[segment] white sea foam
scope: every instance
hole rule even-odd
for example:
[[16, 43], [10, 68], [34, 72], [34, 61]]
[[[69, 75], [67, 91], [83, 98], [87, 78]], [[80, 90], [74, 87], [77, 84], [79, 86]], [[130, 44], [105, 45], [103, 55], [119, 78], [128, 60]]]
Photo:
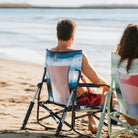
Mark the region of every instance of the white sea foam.
[[4, 58], [9, 59], [20, 61], [33, 63], [40, 64], [44, 64], [44, 59], [40, 56], [42, 55], [40, 55], [35, 51], [29, 49], [17, 48], [0, 48], [0, 57]]

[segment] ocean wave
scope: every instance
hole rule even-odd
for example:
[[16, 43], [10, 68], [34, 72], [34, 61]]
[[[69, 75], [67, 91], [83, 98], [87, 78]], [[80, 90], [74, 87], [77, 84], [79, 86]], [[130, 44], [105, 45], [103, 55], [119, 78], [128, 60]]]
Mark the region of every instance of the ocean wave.
[[39, 55], [36, 51], [29, 49], [23, 48], [13, 47], [11, 48], [0, 48], [0, 53], [7, 59], [9, 59], [21, 61], [35, 63], [40, 64], [44, 64], [44, 60], [42, 56]]
[[0, 36], [1, 34], [4, 35], [19, 35], [23, 33], [18, 32], [14, 31], [16, 32], [10, 31], [0, 31]]

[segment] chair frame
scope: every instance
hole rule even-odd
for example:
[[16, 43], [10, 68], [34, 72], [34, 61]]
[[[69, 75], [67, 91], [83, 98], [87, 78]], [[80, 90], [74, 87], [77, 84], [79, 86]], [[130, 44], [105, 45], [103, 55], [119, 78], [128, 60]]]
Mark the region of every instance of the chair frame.
[[[100, 138], [101, 132], [103, 126], [103, 122], [105, 118], [106, 111], [107, 109], [108, 121], [108, 133], [110, 138], [114, 135], [117, 134], [124, 132], [128, 132], [132, 135], [136, 137], [138, 137], [137, 134], [138, 136], [138, 131], [135, 129], [138, 129], [138, 125], [131, 127], [133, 126], [131, 126], [127, 123], [118, 118], [118, 116], [122, 115], [126, 115], [122, 113], [117, 109], [115, 110], [111, 110], [111, 103], [113, 91], [116, 91], [115, 80], [115, 75], [112, 75], [111, 84], [110, 91], [106, 93], [106, 98], [103, 110], [101, 114], [100, 123], [99, 121], [98, 130], [96, 136], [96, 138]], [[121, 126], [125, 127], [124, 129], [113, 132], [112, 133], [112, 128], [111, 124], [112, 126], [111, 120], [113, 120], [120, 123], [121, 125]]]
[[[124, 115], [124, 114], [118, 111], [111, 112], [109, 106], [110, 108], [110, 104], [109, 103], [111, 99], [111, 96], [112, 92], [109, 92], [108, 95], [109, 99], [107, 105], [108, 120], [108, 129], [109, 137], [111, 137], [116, 134], [118, 134], [124, 132], [128, 132], [132, 135], [136, 137], [137, 137], [138, 133], [138, 131], [135, 130], [138, 129], [138, 125], [134, 126], [131, 126], [127, 123], [118, 118], [116, 117], [120, 115]], [[124, 129], [113, 132], [112, 133], [111, 124], [111, 119], [112, 119], [120, 123], [121, 123], [121, 125], [125, 127]], [[113, 88], [112, 90], [114, 90]]]
[[[75, 105], [74, 102], [76, 102], [76, 97], [77, 87], [94, 87], [98, 88], [104, 86], [110, 87], [108, 85], [102, 84], [98, 85], [90, 83], [79, 83], [79, 79], [81, 78], [81, 71], [79, 70], [75, 70], [79, 72], [78, 80], [77, 82], [77, 86], [71, 91], [70, 96], [66, 105], [58, 104], [50, 101], [49, 99], [45, 101], [40, 101], [40, 97], [42, 88], [44, 83], [47, 83], [46, 74], [47, 70], [45, 66], [43, 76], [41, 82], [37, 84], [37, 88], [32, 101], [31, 101], [27, 112], [22, 125], [21, 129], [26, 129], [26, 125], [30, 116], [32, 109], [34, 105], [34, 101], [37, 95], [38, 95], [37, 108], [37, 121], [41, 126], [45, 128], [45, 130], [52, 129], [57, 129], [56, 132], [56, 136], [60, 136], [60, 132], [62, 129], [63, 124], [64, 124], [69, 127], [69, 131], [73, 131], [72, 130], [81, 136], [84, 135], [74, 129], [75, 125], [75, 119], [81, 118], [87, 116], [91, 114], [97, 119], [100, 119], [96, 114], [103, 111], [102, 110], [103, 106], [98, 106], [94, 107], [90, 106], [87, 106], [88, 111], [93, 111], [91, 112], [85, 113], [84, 115], [76, 116], [76, 111], [80, 110], [84, 110], [80, 108], [82, 107], [81, 106]], [[57, 128], [52, 128], [48, 127], [40, 122], [43, 120], [48, 118], [51, 117], [52, 117], [58, 125]], [[63, 110], [62, 110], [55, 112], [54, 112], [45, 105], [48, 104], [53, 104], [58, 106], [63, 107]], [[45, 109], [49, 112], [50, 115], [44, 116], [45, 117], [40, 117], [39, 108], [41, 107]], [[71, 120], [71, 124], [66, 121], [65, 120], [65, 119], [67, 112], [71, 112], [72, 115]], [[59, 116], [60, 113], [62, 113], [62, 116]], [[70, 105], [70, 102], [72, 102], [72, 105]], [[108, 125], [104, 122], [104, 123], [106, 126]], [[58, 122], [57, 120], [58, 118]]]
[[[42, 80], [41, 82], [37, 84], [37, 88], [32, 101], [31, 101], [27, 112], [22, 125], [21, 130], [26, 129], [26, 125], [30, 116], [32, 109], [34, 105], [34, 101], [37, 95], [38, 95], [37, 106], [37, 123], [41, 125], [41, 126], [45, 128], [45, 130], [52, 129], [57, 129], [56, 132], [56, 136], [60, 136], [60, 132], [62, 129], [62, 127], [63, 123], [70, 128], [68, 131], [72, 131], [72, 130], [81, 136], [83, 136], [83, 134], [82, 134], [76, 130], [75, 129], [75, 119], [76, 119], [80, 118], [85, 117], [91, 114], [97, 119], [99, 120], [100, 119], [96, 114], [103, 111], [101, 106], [97, 107], [88, 107], [88, 111], [92, 111], [93, 112], [88, 112], [82, 115], [78, 116], [75, 115], [75, 112], [78, 110], [84, 110], [79, 108], [81, 107], [74, 105], [74, 97], [76, 93], [76, 89], [73, 90], [69, 101], [71, 101], [72, 99], [72, 106], [66, 105], [66, 106], [61, 104], [57, 104], [53, 102], [49, 101], [49, 99], [45, 101], [40, 101], [40, 96], [43, 85], [43, 84], [47, 82], [46, 77], [46, 68], [45, 66], [43, 75]], [[48, 127], [41, 123], [42, 120], [49, 118], [50, 117], [52, 117], [58, 125], [58, 127], [56, 128], [52, 128]], [[106, 86], [109, 87], [109, 86], [104, 84], [98, 85], [90, 83], [78, 83], [78, 86], [81, 87], [94, 87], [98, 88], [102, 86]], [[45, 104], [54, 104], [58, 106], [63, 107], [63, 110], [62, 110], [55, 112], [54, 112], [48, 108]], [[40, 118], [39, 115], [39, 108], [41, 107], [45, 109], [49, 112], [50, 115], [45, 116]], [[65, 121], [65, 117], [67, 112], [71, 112], [72, 115], [71, 120], [71, 124]], [[62, 116], [63, 117], [61, 117], [57, 115], [61, 113], [63, 113]], [[80, 70], [79, 72], [80, 72], [79, 79], [81, 75], [81, 74]], [[107, 126], [108, 126], [105, 122], [103, 123]], [[58, 121], [56, 120], [57, 118], [58, 120]], [[59, 125], [58, 123], [59, 120]], [[93, 111], [94, 110], [96, 111]]]

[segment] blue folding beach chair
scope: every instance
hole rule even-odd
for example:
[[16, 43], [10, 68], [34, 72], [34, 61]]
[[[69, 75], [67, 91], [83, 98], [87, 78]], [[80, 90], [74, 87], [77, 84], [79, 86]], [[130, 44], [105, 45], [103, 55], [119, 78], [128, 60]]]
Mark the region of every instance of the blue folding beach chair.
[[[118, 69], [118, 65], [120, 57], [120, 56], [113, 53], [112, 54], [111, 58], [112, 57], [111, 62], [112, 60], [111, 67], [112, 71], [111, 69], [112, 74], [111, 75], [112, 79], [111, 83], [110, 92], [107, 93], [107, 103], [105, 103], [104, 109], [101, 115], [100, 121], [96, 137], [99, 138], [100, 138], [101, 131], [103, 124], [103, 123], [105, 116], [105, 111], [107, 108], [108, 122], [108, 127], [109, 137], [113, 137], [111, 136], [126, 131], [133, 135], [133, 136], [138, 137], [138, 125], [132, 127], [127, 123], [118, 118], [117, 116], [122, 115], [124, 115], [128, 117], [137, 121], [138, 121], [138, 79], [138, 59], [136, 59], [134, 60], [130, 70], [128, 74], [126, 70], [127, 62], [127, 61], [122, 62]], [[117, 96], [117, 99], [119, 103], [119, 105], [116, 111], [110, 110], [110, 106], [111, 96], [113, 91], [115, 91]], [[120, 129], [122, 130], [112, 132], [111, 121], [111, 119], [116, 121], [120, 123], [123, 127], [124, 125], [124, 129]]]
[[[82, 51], [80, 50], [71, 51], [67, 52], [54, 52], [47, 50], [46, 51], [46, 59], [44, 72], [43, 76], [42, 81], [43, 82], [39, 83], [32, 102], [31, 103], [26, 115], [25, 120], [24, 118], [23, 124], [21, 128], [24, 129], [26, 125], [32, 109], [34, 104], [34, 100], [38, 92], [37, 121], [41, 126], [45, 127], [46, 130], [51, 128], [47, 126], [43, 123], [43, 120], [47, 119], [51, 116], [57, 124], [57, 127], [56, 136], [59, 136], [62, 129], [63, 124], [64, 124], [68, 127], [69, 127], [70, 132], [72, 130], [81, 135], [78, 131], [75, 130], [75, 119], [77, 119], [83, 117], [88, 116], [87, 110], [92, 112], [90, 113], [98, 119], [100, 118], [96, 115], [96, 114], [102, 111], [102, 107], [100, 106], [93, 107], [91, 106], [81, 106], [77, 105], [77, 101], [76, 96], [77, 87], [95, 87], [108, 86], [106, 85], [97, 85], [90, 83], [79, 83], [79, 80], [81, 76], [81, 71], [82, 55]], [[41, 101], [41, 90], [44, 82], [46, 82], [47, 86], [48, 94], [48, 100]], [[48, 105], [53, 103], [53, 106], [59, 106], [63, 109], [56, 111], [58, 110], [54, 111]], [[40, 108], [46, 109], [46, 111], [50, 114], [46, 116], [41, 116]], [[71, 122], [68, 122], [65, 120], [66, 114], [71, 111]], [[86, 110], [85, 114], [77, 116], [75, 115], [76, 111], [79, 111], [83, 109], [84, 110], [85, 109]], [[106, 122], [105, 125], [107, 125]]]

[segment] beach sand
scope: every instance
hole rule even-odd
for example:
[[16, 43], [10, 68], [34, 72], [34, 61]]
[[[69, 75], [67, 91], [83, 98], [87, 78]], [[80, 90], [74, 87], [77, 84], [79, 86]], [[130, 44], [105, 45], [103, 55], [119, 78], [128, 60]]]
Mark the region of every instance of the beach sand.
[[[54, 133], [55, 135], [56, 130], [46, 130], [36, 122], [36, 116], [37, 100], [35, 100], [35, 104], [30, 117], [26, 126], [26, 127], [31, 129], [21, 130], [20, 129], [20, 128], [24, 119], [27, 110], [29, 105], [33, 98], [36, 88], [38, 82], [41, 82], [42, 77], [44, 68], [44, 66], [27, 63], [20, 62], [7, 60], [3, 59], [0, 59], [0, 138], [45, 138], [55, 138]], [[88, 135], [92, 137], [96, 136], [90, 132], [87, 128], [88, 126], [87, 117], [86, 117], [82, 119], [79, 119], [76, 123], [76, 129], [80, 131], [82, 133]], [[65, 135], [68, 137], [79, 137], [76, 133], [67, 131], [69, 132], [62, 131], [61, 134]], [[127, 133], [123, 133], [116, 136], [116, 137], [123, 138], [123, 137], [128, 138], [132, 137], [131, 135]], [[46, 88], [45, 84], [42, 90], [42, 97], [47, 100]], [[46, 124], [54, 127], [56, 126], [53, 121], [50, 118]], [[105, 130], [101, 136], [101, 138], [103, 138], [107, 137], [107, 128], [105, 128]], [[67, 120], [69, 119], [70, 114], [67, 114]], [[45, 111], [41, 111], [42, 114], [45, 114]], [[121, 129], [118, 127], [113, 127], [116, 129]], [[105, 78], [109, 81], [110, 77]], [[57, 109], [57, 107], [51, 107]]]

